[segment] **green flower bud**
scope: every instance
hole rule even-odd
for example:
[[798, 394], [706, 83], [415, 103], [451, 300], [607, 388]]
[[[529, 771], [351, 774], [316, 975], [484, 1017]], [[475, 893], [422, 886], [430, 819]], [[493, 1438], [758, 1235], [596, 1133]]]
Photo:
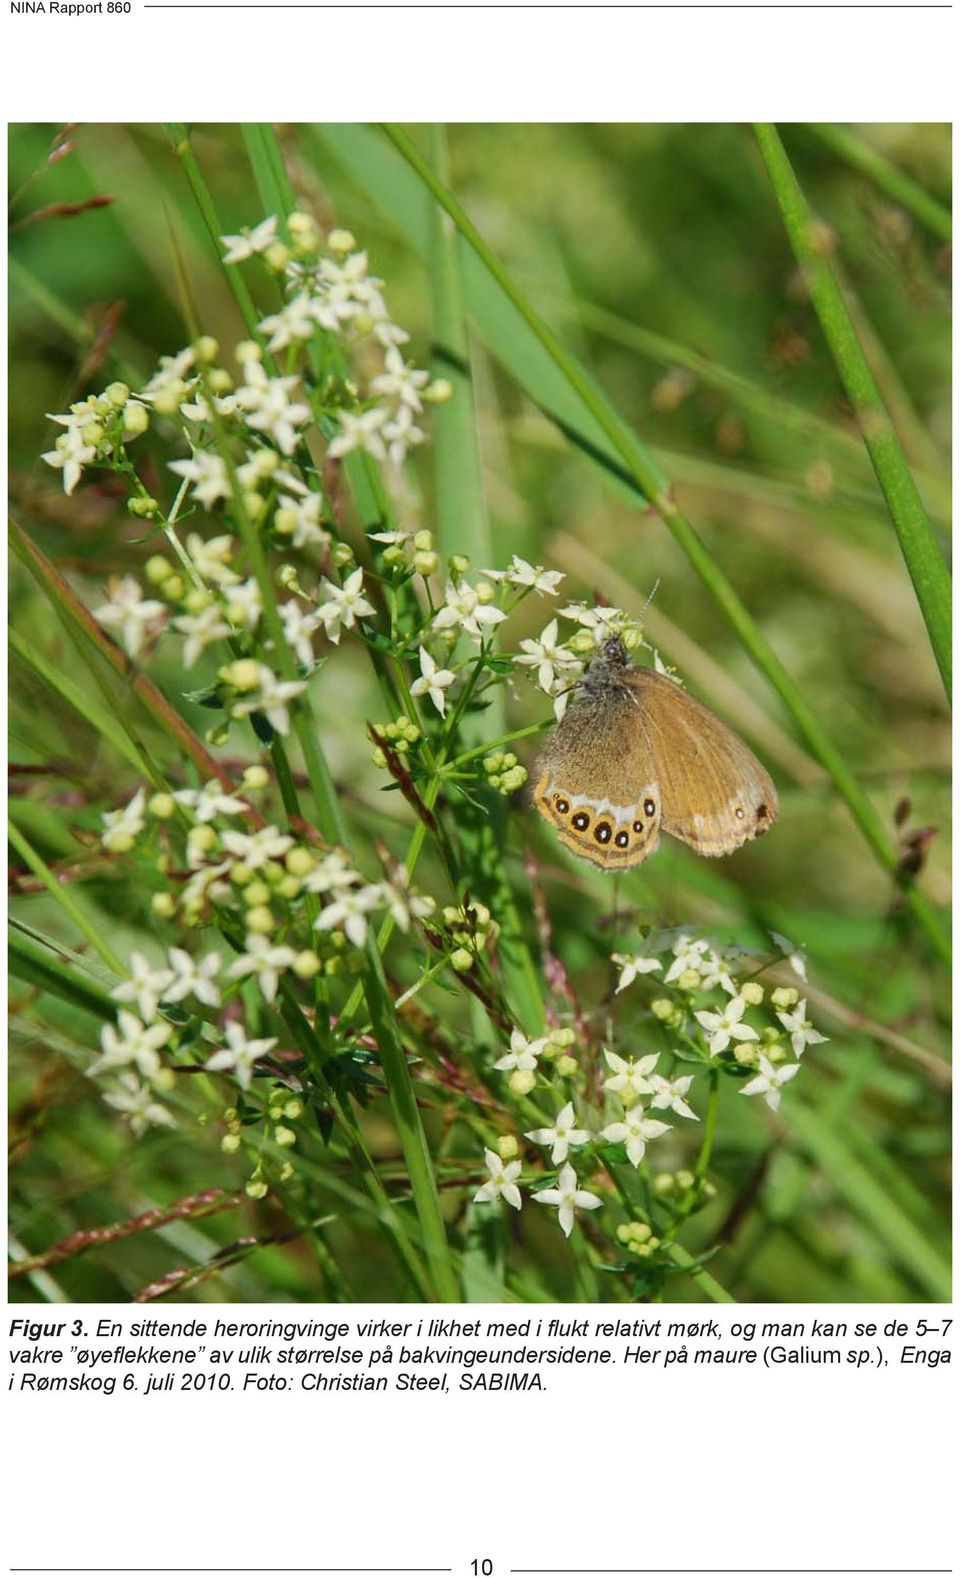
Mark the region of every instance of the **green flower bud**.
[[496, 1142], [496, 1149], [501, 1159], [506, 1162], [511, 1160], [519, 1154], [519, 1146], [516, 1137], [512, 1135], [500, 1135]]
[[162, 820], [167, 820], [176, 813], [176, 803], [170, 794], [163, 792], [158, 792], [149, 799], [147, 808], [151, 815]]
[[746, 981], [741, 988], [741, 995], [747, 1004], [757, 1006], [763, 1002], [764, 996], [764, 986], [758, 981]]
[[455, 971], [462, 972], [470, 971], [474, 964], [474, 956], [467, 948], [459, 947], [451, 955], [450, 962]]
[[194, 343], [193, 348], [196, 360], [203, 365], [213, 364], [219, 353], [219, 346], [217, 340], [209, 335], [201, 335]]
[[242, 787], [249, 790], [261, 790], [267, 787], [270, 780], [268, 771], [261, 765], [253, 764], [245, 769], [241, 781]]
[[421, 551], [414, 554], [414, 567], [417, 573], [424, 577], [435, 574], [439, 567], [440, 562], [438, 553], [431, 551]]
[[130, 398], [130, 389], [125, 383], [118, 381], [110, 384], [103, 392], [105, 398], [111, 406], [118, 410], [122, 408]]
[[536, 1079], [534, 1070], [515, 1070], [509, 1075], [508, 1086], [513, 1093], [519, 1096], [528, 1095], [535, 1085]]
[[173, 895], [167, 892], [158, 892], [153, 895], [151, 901], [151, 910], [153, 914], [162, 919], [169, 919], [175, 914], [176, 906]]
[[785, 1011], [793, 1008], [799, 1002], [799, 992], [793, 987], [776, 987], [771, 995], [771, 1002], [776, 1009]]
[[269, 887], [261, 880], [257, 879], [246, 888], [244, 894], [244, 902], [250, 906], [256, 907], [264, 905], [269, 902], [271, 895]]
[[321, 960], [315, 951], [307, 949], [297, 954], [292, 966], [294, 973], [301, 979], [307, 980], [316, 975], [321, 968]]
[[247, 911], [246, 926], [250, 932], [261, 935], [269, 935], [274, 930], [275, 922], [271, 912], [266, 906], [256, 906]]
[[245, 1186], [245, 1192], [248, 1197], [257, 1200], [263, 1199], [268, 1194], [268, 1184], [261, 1178], [255, 1176], [249, 1180]]
[[221, 1150], [229, 1154], [237, 1152], [240, 1149], [242, 1141], [240, 1135], [235, 1133], [228, 1133], [221, 1138]]
[[453, 394], [453, 385], [446, 379], [440, 378], [432, 381], [423, 391], [423, 399], [431, 403], [443, 403], [449, 400]]

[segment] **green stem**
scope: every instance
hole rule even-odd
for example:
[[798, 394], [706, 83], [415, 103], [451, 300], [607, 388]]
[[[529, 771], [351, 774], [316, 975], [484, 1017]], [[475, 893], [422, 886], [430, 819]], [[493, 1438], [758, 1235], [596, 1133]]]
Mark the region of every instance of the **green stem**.
[[88, 917], [69, 888], [59, 881], [51, 870], [14, 823], [10, 821], [8, 825], [9, 842], [17, 852], [108, 967], [119, 977], [127, 977], [127, 970], [105, 940], [100, 929], [92, 918]]
[[800, 266], [842, 384], [853, 407], [879, 483], [884, 494], [948, 697], [951, 693], [951, 597], [950, 578], [918, 490], [853, 323], [836, 268], [774, 125], [756, 124], [755, 134], [795, 257]]
[[899, 205], [922, 224], [940, 241], [950, 243], [952, 236], [952, 216], [950, 210], [863, 139], [842, 126], [823, 123], [809, 123], [806, 129], [832, 152], [870, 179], [883, 194]]

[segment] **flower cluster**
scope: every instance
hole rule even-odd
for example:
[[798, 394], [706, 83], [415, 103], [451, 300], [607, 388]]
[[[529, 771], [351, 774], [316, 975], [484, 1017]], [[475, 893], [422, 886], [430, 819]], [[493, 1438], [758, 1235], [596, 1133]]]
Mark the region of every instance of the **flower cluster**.
[[[104, 815], [103, 847], [115, 854], [139, 853], [144, 874], [154, 872], [153, 915], [176, 926], [185, 940], [208, 926], [216, 928], [224, 942], [200, 952], [172, 942], [160, 961], [134, 950], [124, 977], [110, 993], [118, 1006], [116, 1022], [103, 1027], [101, 1053], [88, 1070], [93, 1078], [108, 1077], [105, 1099], [128, 1118], [134, 1133], [175, 1121], [159, 1099], [171, 1089], [184, 1056], [208, 1073], [231, 1075], [248, 1106], [256, 1078], [279, 1079], [284, 1057], [279, 1036], [244, 1024], [243, 984], [255, 981], [260, 1002], [280, 1017], [299, 1002], [314, 976], [351, 978], [362, 970], [370, 923], [379, 914], [405, 932], [432, 915], [435, 901], [411, 887], [404, 866], [392, 867], [383, 879], [368, 881], [342, 848], [319, 848], [254, 814], [253, 799], [270, 784], [265, 768], [248, 767], [236, 793], [215, 779], [200, 786], [149, 794], [140, 787], [124, 808]], [[249, 1110], [241, 1122], [229, 1125], [225, 1150], [238, 1148], [231, 1136], [250, 1136]], [[282, 1085], [288, 1103], [301, 1098], [288, 1077]], [[271, 1132], [272, 1143], [289, 1147], [296, 1138]], [[267, 1164], [261, 1157], [252, 1181], [260, 1188]], [[344, 1031], [344, 1051], [356, 1047], [356, 1034]], [[466, 937], [480, 934], [477, 920]]]
[[[515, 1029], [493, 1068], [505, 1075], [510, 1096], [522, 1100], [553, 1089], [560, 1104], [553, 1118], [525, 1131], [526, 1139], [548, 1151], [550, 1164], [561, 1169], [553, 1185], [532, 1189], [533, 1200], [556, 1207], [564, 1234], [570, 1234], [577, 1210], [593, 1210], [602, 1203], [601, 1195], [582, 1185], [583, 1178], [602, 1191], [623, 1161], [635, 1171], [645, 1164], [648, 1147], [675, 1129], [668, 1116], [697, 1124], [700, 1115], [692, 1103], [695, 1085], [713, 1079], [706, 1100], [716, 1100], [716, 1072], [721, 1069], [739, 1080], [741, 1095], [762, 1095], [770, 1109], [778, 1110], [783, 1087], [796, 1077], [805, 1048], [827, 1040], [811, 1023], [797, 987], [779, 984], [768, 989], [757, 977], [786, 963], [803, 980], [806, 968], [802, 953], [776, 933], [766, 953], [719, 946], [686, 930], [648, 931], [640, 952], [613, 954], [619, 995], [649, 976], [658, 995], [648, 1004], [647, 1021], [667, 1042], [667, 1049], [633, 1056], [608, 1048], [603, 1053], [602, 1109], [596, 1105], [596, 1076], [571, 1051], [578, 1037], [571, 1028], [557, 1029], [534, 1039]], [[516, 1210], [522, 1205], [521, 1184], [539, 1182], [538, 1174], [525, 1174], [516, 1138], [503, 1134], [485, 1153], [487, 1177], [473, 1198], [479, 1202], [503, 1199]], [[654, 1195], [681, 1215], [716, 1192], [705, 1174], [711, 1140], [709, 1124], [698, 1171], [657, 1172]], [[651, 1223], [632, 1221], [618, 1229], [618, 1240], [639, 1259], [650, 1259], [662, 1245]], [[575, 1170], [570, 1154], [579, 1152]]]

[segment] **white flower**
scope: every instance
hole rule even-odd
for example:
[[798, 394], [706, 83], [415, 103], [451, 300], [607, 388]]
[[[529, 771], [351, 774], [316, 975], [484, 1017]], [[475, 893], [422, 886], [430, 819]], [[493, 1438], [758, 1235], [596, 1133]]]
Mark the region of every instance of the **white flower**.
[[384, 423], [381, 431], [387, 443], [387, 459], [396, 468], [401, 468], [409, 451], [426, 441], [426, 432], [415, 423], [412, 412], [408, 406], [402, 406], [393, 417]]
[[376, 609], [363, 595], [363, 570], [359, 568], [350, 574], [341, 588], [325, 577], [321, 582], [320, 593], [327, 599], [319, 605], [317, 612], [324, 624], [326, 635], [334, 644], [338, 644], [342, 629], [353, 629], [358, 618], [374, 616]]
[[781, 1097], [781, 1088], [797, 1075], [800, 1069], [799, 1063], [781, 1066], [775, 1066], [761, 1053], [759, 1059], [760, 1073], [741, 1087], [740, 1095], [763, 1095], [767, 1105], [775, 1111], [779, 1108]]
[[428, 695], [440, 714], [445, 715], [446, 700], [443, 692], [456, 682], [456, 674], [451, 670], [438, 668], [434, 659], [422, 645], [419, 651], [419, 662], [422, 676], [413, 682], [410, 693], [414, 696]]
[[445, 589], [444, 604], [435, 617], [433, 623], [434, 628], [440, 630], [458, 627], [478, 642], [483, 641], [484, 631], [505, 619], [503, 611], [490, 604], [482, 604], [476, 591], [466, 580], [461, 580], [458, 585], [448, 581]]
[[777, 1016], [781, 1024], [790, 1034], [791, 1044], [796, 1057], [801, 1057], [806, 1046], [825, 1043], [829, 1040], [813, 1028], [812, 1024], [806, 1017], [806, 999], [800, 1001], [792, 1012], [778, 1012]]
[[262, 594], [258, 583], [255, 578], [251, 577], [245, 581], [231, 587], [228, 594], [228, 611], [233, 623], [251, 632], [257, 627], [262, 613]]
[[801, 979], [806, 980], [806, 963], [804, 955], [801, 950], [787, 938], [776, 931], [771, 931], [770, 936], [778, 950], [783, 954], [793, 970]]
[[323, 498], [317, 491], [308, 491], [299, 499], [288, 495], [281, 495], [278, 500], [277, 511], [283, 511], [293, 530], [289, 533], [292, 546], [300, 548], [311, 544], [324, 547], [330, 542], [330, 535], [320, 524], [323, 514]]
[[233, 830], [225, 831], [222, 836], [223, 847], [252, 870], [257, 870], [268, 862], [282, 858], [293, 845], [293, 838], [289, 835], [282, 833], [275, 826], [269, 825], [251, 834]]
[[233, 1071], [242, 1089], [249, 1089], [256, 1061], [266, 1055], [276, 1044], [276, 1038], [248, 1040], [243, 1026], [232, 1021], [224, 1028], [228, 1046], [216, 1052], [206, 1062], [206, 1069], [213, 1072], [225, 1070]]
[[174, 628], [185, 636], [183, 655], [184, 668], [190, 669], [208, 645], [231, 636], [231, 628], [224, 617], [221, 605], [213, 601], [197, 615], [180, 615], [173, 620]]
[[401, 406], [407, 406], [412, 412], [419, 412], [422, 408], [420, 392], [429, 381], [429, 373], [408, 365], [395, 347], [391, 347], [385, 353], [384, 360], [386, 371], [372, 379], [370, 386], [373, 392], [395, 400]]
[[702, 970], [703, 958], [708, 951], [709, 945], [706, 940], [693, 938], [688, 934], [682, 934], [672, 946], [674, 958], [665, 976], [665, 983], [671, 983], [687, 970], [693, 970], [700, 974]]
[[157, 365], [157, 369], [141, 392], [141, 398], [155, 399], [158, 393], [168, 390], [172, 386], [183, 386], [184, 380], [195, 364], [195, 353], [193, 347], [189, 346], [172, 356], [161, 356]]
[[759, 1040], [757, 1031], [750, 1026], [742, 1023], [743, 1015], [747, 1006], [742, 995], [737, 995], [719, 1012], [704, 1010], [696, 1012], [695, 1018], [707, 1033], [709, 1053], [712, 1057], [726, 1050], [732, 1041], [755, 1041]]
[[713, 951], [709, 949], [700, 960], [699, 967], [701, 978], [700, 986], [703, 991], [713, 990], [717, 986], [721, 986], [731, 996], [737, 995], [737, 987], [723, 958]]
[[642, 1096], [649, 1094], [652, 1089], [649, 1077], [658, 1060], [658, 1054], [650, 1054], [635, 1060], [631, 1058], [625, 1059], [606, 1049], [605, 1059], [609, 1068], [613, 1070], [613, 1077], [607, 1076], [604, 1082], [604, 1092], [617, 1094], [625, 1108], [634, 1106]]
[[161, 1065], [158, 1051], [172, 1035], [172, 1025], [162, 1021], [145, 1026], [137, 1016], [122, 1008], [118, 1014], [119, 1033], [113, 1025], [104, 1025], [101, 1034], [102, 1054], [89, 1069], [89, 1074], [94, 1077], [105, 1070], [135, 1064], [145, 1079], [154, 1079], [159, 1072]]
[[229, 567], [234, 547], [234, 539], [227, 533], [206, 540], [197, 533], [189, 533], [186, 544], [188, 555], [198, 574], [201, 578], [217, 585], [233, 587], [240, 582], [241, 577]]
[[612, 1143], [624, 1143], [629, 1161], [635, 1168], [639, 1166], [644, 1156], [647, 1143], [667, 1132], [671, 1126], [659, 1120], [647, 1118], [642, 1106], [638, 1104], [627, 1111], [622, 1119], [606, 1126], [602, 1131], [602, 1137]]
[[621, 631], [626, 621], [623, 610], [610, 606], [603, 605], [590, 607], [582, 603], [574, 603], [560, 610], [558, 616], [569, 619], [591, 631], [598, 649], [606, 639]]
[[498, 1154], [485, 1147], [484, 1156], [489, 1178], [473, 1196], [474, 1202], [492, 1202], [502, 1198], [515, 1209], [521, 1209], [521, 1197], [516, 1181], [521, 1171], [522, 1165], [518, 1159], [505, 1163]]
[[191, 494], [198, 502], [209, 508], [219, 500], [229, 498], [231, 491], [229, 475], [224, 460], [218, 455], [205, 451], [194, 451], [192, 459], [170, 462], [169, 469], [192, 483]]
[[361, 948], [366, 944], [368, 927], [367, 918], [370, 911], [383, 904], [383, 888], [379, 885], [368, 885], [355, 892], [344, 888], [336, 898], [323, 909], [315, 924], [315, 928], [321, 930], [342, 929], [353, 946]]
[[278, 609], [284, 628], [284, 633], [287, 643], [295, 653], [299, 662], [305, 666], [311, 666], [315, 660], [312, 641], [321, 619], [319, 611], [315, 609], [305, 610], [296, 600], [292, 599], [279, 605]]
[[239, 263], [267, 250], [276, 239], [277, 223], [277, 216], [270, 216], [252, 229], [246, 227], [237, 235], [222, 235], [219, 240], [227, 249], [223, 258], [223, 263]]
[[560, 1225], [565, 1235], [569, 1237], [573, 1227], [575, 1209], [596, 1209], [602, 1205], [602, 1200], [591, 1192], [579, 1188], [576, 1174], [572, 1166], [568, 1164], [561, 1169], [556, 1187], [534, 1192], [533, 1199], [541, 1203], [557, 1207]]
[[148, 636], [161, 628], [166, 618], [165, 604], [153, 599], [144, 599], [138, 582], [130, 575], [111, 581], [109, 602], [94, 611], [94, 616], [102, 625], [117, 627], [126, 650], [131, 657], [137, 656]]
[[653, 1094], [650, 1103], [651, 1109], [671, 1109], [680, 1116], [699, 1121], [696, 1114], [688, 1105], [685, 1098], [694, 1079], [693, 1075], [669, 1078], [655, 1074], [651, 1076], [650, 1083]]
[[501, 1071], [532, 1071], [537, 1069], [537, 1060], [546, 1045], [546, 1037], [530, 1040], [515, 1028], [511, 1034], [510, 1051], [494, 1063], [494, 1068]]
[[356, 450], [364, 451], [380, 462], [386, 459], [386, 449], [380, 431], [389, 414], [384, 409], [375, 406], [361, 413], [354, 413], [344, 410], [338, 412], [339, 431], [328, 447], [328, 458], [336, 459]]
[[622, 954], [613, 954], [612, 961], [622, 967], [617, 987], [617, 994], [631, 985], [638, 975], [645, 975], [662, 968], [660, 959], [652, 957], [646, 957], [639, 954], [626, 955]]
[[558, 643], [558, 622], [553, 618], [542, 631], [538, 640], [526, 639], [520, 641], [521, 653], [516, 660], [519, 664], [537, 667], [537, 683], [547, 694], [551, 694], [559, 672], [581, 667], [577, 656]]
[[[53, 468], [62, 470], [63, 491], [69, 495], [73, 492], [82, 474], [83, 467], [96, 458], [96, 447], [84, 442], [80, 427], [72, 425], [57, 438], [54, 449], [41, 455], [41, 459]], [[53, 420], [62, 422], [67, 419], [54, 415]]]
[[247, 381], [235, 391], [236, 404], [245, 414], [248, 426], [257, 431], [266, 433], [286, 456], [293, 455], [299, 440], [298, 428], [310, 420], [311, 414], [309, 405], [291, 400], [290, 395], [299, 382], [297, 375], [270, 378], [258, 360], [249, 360], [243, 366], [243, 376]]
[[395, 879], [382, 884], [382, 898], [390, 915], [403, 932], [408, 932], [413, 921], [427, 918], [435, 910], [435, 900], [428, 895], [424, 895], [409, 887], [406, 865], [400, 865], [397, 869]]
[[283, 681], [266, 665], [260, 663], [260, 684], [256, 691], [242, 695], [230, 703], [230, 715], [235, 718], [247, 716], [254, 711], [263, 713], [276, 732], [285, 736], [289, 731], [289, 715], [287, 703], [304, 692], [307, 683], [301, 681]]
[[591, 1139], [589, 1131], [576, 1128], [574, 1110], [572, 1102], [568, 1102], [558, 1114], [553, 1127], [546, 1127], [527, 1132], [526, 1137], [538, 1144], [552, 1146], [551, 1159], [552, 1163], [559, 1164], [567, 1159], [569, 1147], [583, 1145]]
[[306, 877], [304, 885], [309, 891], [322, 894], [341, 891], [363, 881], [360, 874], [353, 866], [348, 856], [341, 849], [333, 849], [326, 854], [312, 872]]
[[547, 571], [540, 565], [534, 566], [517, 555], [513, 555], [507, 571], [483, 570], [483, 574], [491, 580], [505, 580], [510, 584], [522, 588], [526, 588], [551, 596], [555, 596], [560, 582], [566, 577], [563, 572]]
[[168, 1002], [180, 1001], [191, 995], [201, 1002], [212, 1007], [219, 1006], [221, 998], [216, 979], [221, 963], [221, 956], [218, 952], [211, 953], [201, 960], [196, 960], [183, 949], [172, 947], [168, 949], [169, 960], [172, 967], [171, 984], [165, 991], [164, 1000]]
[[129, 966], [130, 978], [112, 989], [110, 995], [115, 1001], [135, 1003], [143, 1021], [154, 1020], [159, 1003], [165, 997], [165, 990], [173, 980], [173, 974], [165, 968], [155, 969], [141, 952], [135, 951], [131, 954]]
[[273, 352], [285, 349], [295, 342], [300, 343], [308, 341], [316, 329], [316, 320], [313, 310], [312, 298], [305, 292], [300, 292], [289, 301], [281, 311], [262, 320], [259, 325], [260, 332], [268, 336], [268, 349]]
[[249, 808], [246, 802], [230, 794], [226, 793], [218, 780], [212, 778], [200, 789], [183, 789], [174, 792], [173, 797], [176, 802], [191, 809], [195, 820], [200, 823], [210, 822], [218, 815], [235, 815], [247, 812]]
[[142, 1084], [132, 1072], [119, 1075], [119, 1085], [117, 1089], [104, 1094], [105, 1102], [123, 1115], [129, 1121], [132, 1132], [138, 1138], [150, 1127], [176, 1127], [175, 1121], [169, 1111], [156, 1100], [149, 1086]]
[[130, 843], [143, 829], [145, 825], [144, 815], [146, 800], [145, 790], [141, 788], [134, 795], [125, 807], [119, 810], [102, 814], [102, 820], [106, 829], [101, 840], [103, 847], [108, 850], [118, 849], [124, 851], [129, 847]]
[[229, 968], [226, 975], [233, 980], [255, 974], [264, 997], [269, 1003], [274, 1000], [278, 990], [280, 974], [292, 965], [296, 957], [294, 950], [288, 946], [273, 944], [268, 937], [258, 933], [249, 933], [246, 938], [245, 944], [247, 952], [239, 956]]

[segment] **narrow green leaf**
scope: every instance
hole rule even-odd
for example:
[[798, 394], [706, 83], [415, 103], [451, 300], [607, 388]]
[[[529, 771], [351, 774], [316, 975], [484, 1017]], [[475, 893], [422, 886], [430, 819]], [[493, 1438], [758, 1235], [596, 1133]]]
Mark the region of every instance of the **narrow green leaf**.
[[775, 126], [759, 123], [754, 130], [793, 251], [799, 264], [844, 389], [852, 405], [892, 518], [948, 697], [952, 686], [950, 577], [915, 482], [852, 321], [834, 260], [818, 239], [820, 233]]

